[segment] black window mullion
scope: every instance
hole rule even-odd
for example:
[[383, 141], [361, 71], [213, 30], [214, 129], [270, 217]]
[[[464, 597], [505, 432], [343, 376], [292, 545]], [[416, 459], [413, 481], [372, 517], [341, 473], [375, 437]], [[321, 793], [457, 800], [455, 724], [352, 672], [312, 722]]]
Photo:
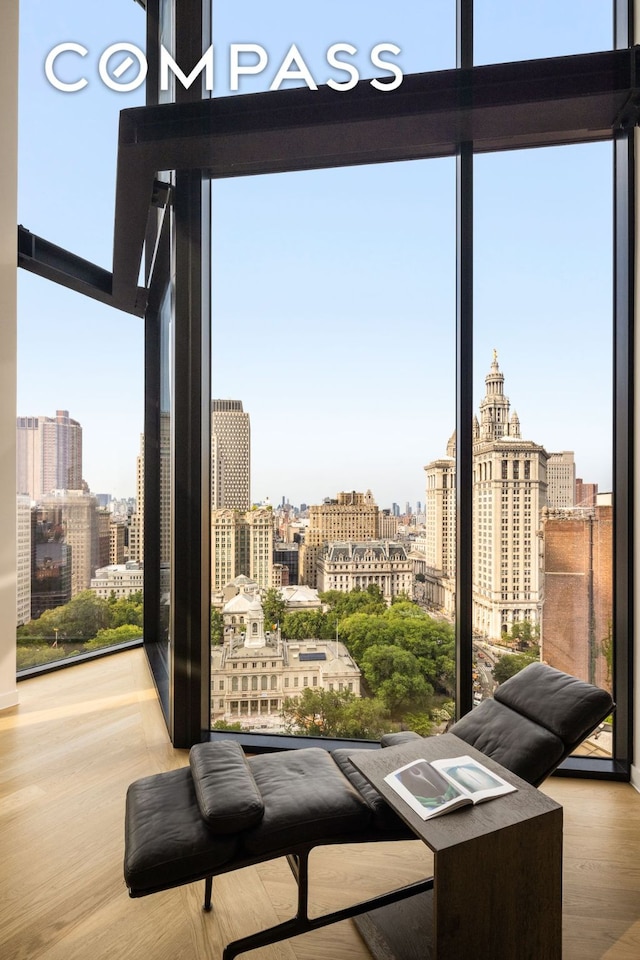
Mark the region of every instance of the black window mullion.
[[632, 128], [621, 132], [614, 140], [614, 429], [613, 487], [614, 491], [614, 537], [613, 578], [614, 599], [613, 650], [613, 693], [617, 704], [614, 728], [614, 758], [626, 764], [632, 759], [633, 649], [633, 582], [634, 428], [634, 338], [633, 334], [635, 302], [635, 140], [638, 135]]
[[[210, 720], [210, 383], [211, 354], [210, 343], [210, 183], [204, 181], [198, 168], [175, 173], [174, 216], [175, 220], [174, 241], [175, 296], [172, 464], [171, 595], [171, 667], [173, 696], [171, 728], [174, 746], [187, 747], [208, 735]], [[210, 5], [206, 0], [181, 0], [175, 3], [175, 60], [191, 71], [211, 42]], [[186, 103], [202, 99], [202, 83], [186, 88], [176, 83], [176, 102]]]
[[[456, 481], [456, 601], [455, 605], [456, 665], [456, 715], [460, 717], [472, 709], [472, 579], [473, 575], [472, 560], [473, 462], [472, 442], [473, 392], [473, 143], [465, 142], [459, 145], [456, 160]], [[457, 0], [457, 66], [462, 69], [473, 68], [473, 0]]]

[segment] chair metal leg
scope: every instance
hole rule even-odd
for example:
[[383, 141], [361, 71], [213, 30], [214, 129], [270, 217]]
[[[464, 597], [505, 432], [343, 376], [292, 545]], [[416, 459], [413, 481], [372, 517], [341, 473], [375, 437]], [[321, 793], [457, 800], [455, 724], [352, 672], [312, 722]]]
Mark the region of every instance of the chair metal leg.
[[[299, 886], [298, 913], [295, 917], [277, 925], [229, 943], [223, 950], [222, 960], [233, 960], [241, 954], [274, 943], [354, 917], [373, 909], [395, 903], [414, 895], [433, 889], [434, 882], [433, 878], [428, 878], [337, 911], [309, 919], [307, 915], [307, 901], [308, 879], [306, 873], [308, 854], [300, 858], [296, 857], [298, 871], [304, 882]], [[300, 886], [304, 886], [304, 895], [300, 891]], [[305, 904], [300, 906], [302, 896]]]
[[205, 881], [205, 892], [203, 906], [203, 910], [206, 912], [210, 912], [212, 909], [212, 886], [213, 876], [208, 876]]

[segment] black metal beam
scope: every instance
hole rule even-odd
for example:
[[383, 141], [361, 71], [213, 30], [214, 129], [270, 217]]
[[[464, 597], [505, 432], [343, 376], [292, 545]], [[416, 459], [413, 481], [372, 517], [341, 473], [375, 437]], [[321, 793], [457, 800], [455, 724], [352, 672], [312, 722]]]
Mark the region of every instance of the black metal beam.
[[129, 109], [120, 114], [114, 249], [114, 292], [121, 303], [133, 296], [144, 241], [146, 218], [157, 170], [200, 170], [205, 178], [217, 178], [456, 155], [460, 142], [473, 142], [474, 153], [612, 138], [626, 103], [637, 93], [632, 86], [638, 52], [634, 49], [443, 71], [407, 76], [399, 88], [387, 93], [373, 89], [366, 80], [348, 92], [336, 92], [325, 86], [314, 91], [305, 88]]
[[146, 301], [146, 290], [136, 284], [134, 288], [127, 291], [126, 305], [118, 303], [113, 293], [113, 273], [96, 265], [47, 240], [32, 233], [23, 226], [18, 225], [18, 266], [44, 278], [110, 306], [122, 309], [139, 317], [144, 316]]
[[367, 80], [342, 93], [323, 86], [314, 92], [305, 88], [143, 107], [123, 111], [120, 119], [112, 274], [49, 244], [59, 262], [49, 263], [45, 240], [21, 257], [21, 266], [130, 313], [142, 315], [144, 293], [137, 283], [157, 171], [200, 170], [206, 179], [456, 155], [461, 142], [471, 142], [475, 153], [611, 139], [631, 104], [634, 117], [638, 94], [635, 85], [638, 48], [573, 56], [458, 69], [406, 76], [400, 88], [387, 93], [373, 89]]

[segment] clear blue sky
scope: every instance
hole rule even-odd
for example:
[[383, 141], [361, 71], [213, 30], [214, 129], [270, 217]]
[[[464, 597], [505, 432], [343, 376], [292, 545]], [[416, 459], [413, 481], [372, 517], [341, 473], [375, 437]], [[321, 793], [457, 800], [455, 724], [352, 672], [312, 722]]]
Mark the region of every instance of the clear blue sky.
[[[454, 425], [455, 315], [455, 166], [452, 159], [226, 181], [214, 184], [213, 395], [242, 399], [252, 418], [252, 498], [314, 503], [342, 489], [371, 489], [380, 507], [424, 499], [424, 464], [442, 455]], [[495, 347], [512, 405], [520, 417], [523, 435], [551, 450], [575, 450], [578, 475], [609, 489], [611, 472], [611, 148], [607, 144], [482, 156], [476, 160], [476, 273], [475, 400], [479, 403]], [[110, 92], [97, 77], [97, 60], [108, 44], [126, 40], [143, 48], [143, 12], [132, 0], [89, 5], [85, 0], [22, 0], [21, 136], [19, 222], [40, 235], [106, 267], [111, 266], [118, 111], [142, 103], [142, 95]], [[84, 475], [92, 490], [125, 497], [135, 492], [135, 461], [143, 424], [143, 323], [20, 271], [18, 414], [35, 416], [66, 408], [84, 427]], [[454, 0], [326, 2], [319, 4], [227, 0], [213, 5], [217, 95], [224, 95], [230, 43], [259, 43], [267, 50], [270, 64], [261, 76], [244, 78], [239, 93], [267, 89], [289, 46], [295, 41], [319, 84], [332, 77], [323, 52], [338, 40], [355, 44], [362, 77], [375, 75], [367, 56], [375, 42], [394, 42], [403, 50], [397, 60], [405, 73], [451, 67], [454, 63]], [[611, 44], [611, 0], [540, 0], [536, 3], [476, 0], [476, 62], [486, 62], [608, 49]], [[89, 56], [59, 62], [73, 80], [81, 66], [90, 83], [80, 94], [61, 93], [47, 82], [42, 64], [53, 45], [72, 40], [89, 48]]]

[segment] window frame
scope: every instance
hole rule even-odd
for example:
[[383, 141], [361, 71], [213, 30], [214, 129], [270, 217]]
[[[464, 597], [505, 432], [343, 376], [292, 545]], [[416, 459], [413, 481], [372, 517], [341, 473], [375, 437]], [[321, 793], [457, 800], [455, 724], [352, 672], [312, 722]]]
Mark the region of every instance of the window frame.
[[[176, 238], [176, 324], [180, 329], [173, 387], [176, 408], [172, 511], [173, 640], [170, 661], [156, 679], [174, 746], [185, 747], [210, 736], [232, 736], [254, 750], [310, 745], [310, 739], [210, 732], [209, 580], [209, 476], [210, 319], [208, 307], [209, 185], [218, 178], [448, 156], [457, 158], [456, 455], [456, 664], [457, 710], [464, 714], [472, 707], [472, 478], [473, 254], [473, 161], [475, 153], [611, 140], [614, 147], [614, 423], [614, 630], [616, 638], [613, 675], [616, 716], [613, 759], [571, 758], [564, 768], [574, 774], [628, 779], [632, 754], [633, 634], [633, 355], [635, 219], [635, 129], [638, 119], [636, 86], [640, 52], [632, 46], [633, 0], [613, 0], [615, 50], [515, 63], [473, 66], [473, 0], [457, 0], [457, 68], [408, 76], [393, 94], [374, 91], [366, 80], [347, 92], [299, 89], [203, 101], [201, 90], [177, 91], [178, 102], [157, 104], [160, 0], [147, 0], [149, 87], [149, 106], [123, 111], [120, 123], [113, 270], [112, 275], [20, 229], [19, 264], [27, 269], [139, 316], [146, 296], [146, 367], [145, 458], [148, 467], [158, 455], [159, 347], [157, 312], [169, 279], [171, 242]], [[210, 1], [173, 0], [177, 61], [196, 62], [211, 40]], [[145, 480], [145, 547], [159, 539], [159, 484], [155, 470]], [[145, 563], [145, 611], [159, 595], [159, 574], [149, 554]], [[145, 617], [145, 646], [150, 652], [158, 639], [157, 616]], [[158, 171], [177, 171], [174, 185], [159, 202]], [[147, 289], [138, 287], [138, 272], [147, 242]], [[158, 218], [153, 211], [160, 202], [172, 206], [172, 217]], [[162, 225], [172, 220], [173, 239]]]

